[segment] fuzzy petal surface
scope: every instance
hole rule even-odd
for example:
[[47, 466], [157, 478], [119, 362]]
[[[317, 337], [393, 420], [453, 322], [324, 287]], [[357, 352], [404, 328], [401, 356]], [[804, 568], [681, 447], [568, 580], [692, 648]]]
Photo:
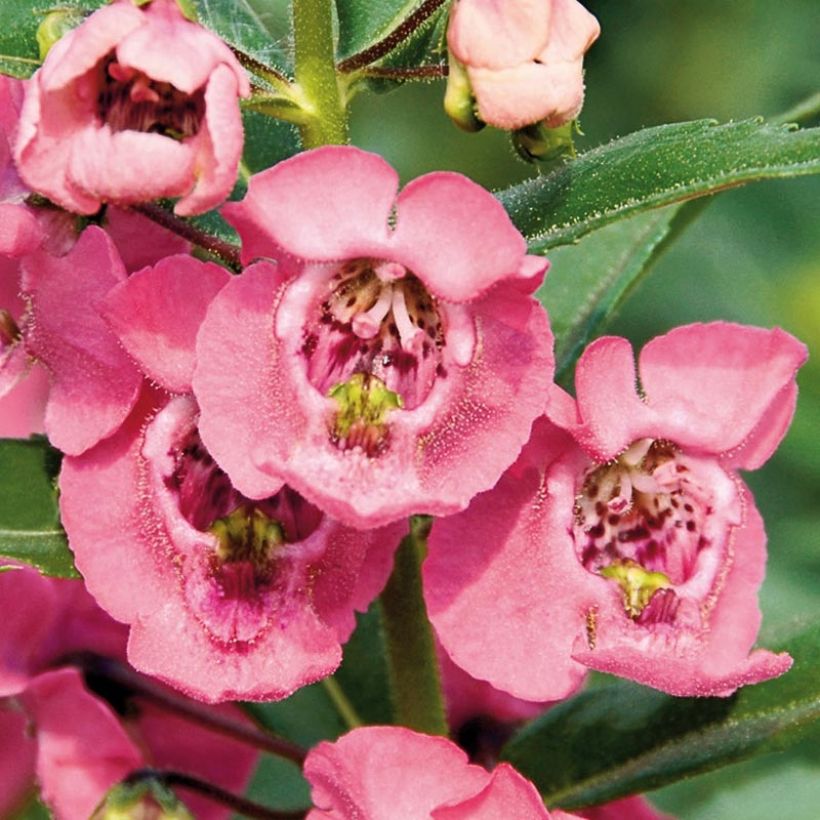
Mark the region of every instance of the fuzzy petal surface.
[[[117, 434], [81, 458], [66, 459], [61, 478], [61, 512], [77, 562], [93, 594], [110, 613], [131, 625], [128, 654], [133, 665], [201, 700], [278, 699], [334, 671], [341, 659], [340, 643], [352, 632], [354, 607], [366, 608], [386, 580], [385, 559], [361, 583], [358, 570], [371, 550], [383, 555], [397, 545], [400, 533], [394, 528], [361, 535], [315, 512], [311, 531], [280, 546], [267, 572], [256, 576], [244, 564], [216, 563], [217, 541], [205, 525], [220, 512], [207, 513], [197, 529], [181, 512], [183, 504], [205, 505], [222, 503], [217, 494], [228, 479], [197, 450], [200, 462], [189, 467], [189, 476], [204, 469], [202, 486], [178, 484], [178, 470], [192, 451], [180, 449], [196, 429], [196, 406], [189, 397], [173, 398], [152, 420], [150, 407], [140, 407]], [[87, 516], [87, 499], [106, 492], [105, 516]], [[125, 574], [138, 591], [117, 581]]]
[[437, 172], [422, 176], [408, 184], [399, 195], [397, 203], [397, 225], [391, 240], [394, 250], [392, 256], [417, 274], [433, 293], [448, 301], [459, 302], [474, 299], [500, 280], [515, 276], [526, 252], [525, 240], [512, 224], [501, 204], [484, 189], [460, 174]]
[[113, 240], [127, 271], [132, 273], [157, 263], [167, 256], [190, 253], [191, 244], [177, 235], [161, 227], [155, 222], [135, 211], [110, 206], [106, 211], [105, 229]]
[[27, 732], [27, 717], [14, 705], [0, 702], [0, 817], [14, 817], [34, 790], [35, 778], [36, 744]]
[[[263, 255], [278, 259], [282, 252], [298, 257], [318, 261], [383, 254], [388, 240], [388, 218], [398, 190], [398, 175], [388, 163], [377, 155], [346, 146], [330, 146], [296, 155], [250, 178], [247, 196], [239, 203], [231, 203], [223, 207], [222, 213], [239, 232], [243, 242], [242, 256], [244, 263]], [[271, 203], [281, 203], [274, 209]]]
[[507, 820], [512, 817], [522, 820], [550, 820], [550, 816], [535, 786], [508, 764], [502, 763], [494, 769], [486, 786], [475, 795], [457, 804], [438, 808], [431, 813], [434, 820]]
[[86, 229], [70, 253], [60, 259], [39, 251], [24, 261], [23, 289], [31, 303], [32, 320], [25, 337], [26, 347], [50, 371], [52, 382], [46, 411], [45, 426], [52, 443], [68, 454], [79, 454], [116, 430], [127, 415], [137, 398], [141, 377], [98, 312], [98, 303], [112, 287], [125, 279], [125, 271], [112, 242], [102, 229], [92, 226]]
[[549, 35], [554, 3], [549, 0], [520, 0], [513, 4], [500, 0], [458, 0], [454, 3], [447, 34], [448, 45], [459, 61], [471, 66], [500, 69], [530, 60], [543, 49]]
[[333, 743], [321, 742], [309, 752], [304, 768], [305, 776], [311, 784], [314, 808], [308, 815], [309, 820], [336, 818], [340, 820], [396, 820], [428, 820], [436, 806], [470, 797], [482, 788], [490, 778], [485, 770], [469, 764], [465, 753], [447, 739], [422, 735], [402, 727], [367, 727], [354, 730]]
[[454, 662], [473, 677], [524, 700], [555, 700], [566, 696], [576, 688], [584, 674], [584, 667], [570, 657], [572, 646], [585, 615], [585, 606], [595, 600], [595, 580], [584, 571], [565, 541], [555, 542], [555, 525], [544, 502], [547, 497], [558, 507], [574, 504], [574, 485], [546, 477], [544, 467], [571, 445], [561, 432], [540, 422], [518, 462], [499, 481], [495, 488], [476, 497], [465, 512], [436, 521], [428, 541], [429, 553], [423, 567], [424, 590], [429, 616], [441, 643]]
[[732, 530], [730, 552], [724, 560], [726, 574], [713, 594], [713, 610], [707, 614], [708, 626], [693, 640], [686, 635], [678, 636], [667, 630], [654, 631], [626, 622], [621, 613], [610, 613], [606, 602], [601, 604], [595, 646], [591, 649], [585, 637], [576, 641], [573, 657], [591, 668], [628, 678], [676, 696], [729, 696], [740, 687], [782, 675], [792, 666], [792, 659], [786, 653], [774, 654], [765, 650], [752, 650], [762, 620], [756, 596], [765, 574], [765, 534], [762, 520], [748, 491], [743, 488], [746, 523]]
[[53, 809], [58, 820], [68, 820], [90, 816], [109, 788], [129, 773], [142, 765], [143, 758], [109, 707], [86, 690], [79, 672], [71, 667], [42, 673], [30, 685], [21, 699], [36, 726], [37, 747], [37, 775], [45, 802]]
[[125, 348], [149, 377], [170, 391], [181, 393], [190, 391], [195, 361], [196, 334], [211, 300], [230, 279], [230, 275], [222, 266], [199, 261], [185, 254], [165, 258], [154, 266], [143, 269], [113, 288], [103, 299], [102, 313]]

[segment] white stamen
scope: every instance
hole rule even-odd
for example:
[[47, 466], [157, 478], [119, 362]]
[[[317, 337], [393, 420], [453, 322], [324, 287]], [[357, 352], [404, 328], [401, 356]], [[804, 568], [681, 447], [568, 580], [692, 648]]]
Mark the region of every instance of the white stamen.
[[370, 339], [377, 335], [383, 320], [389, 311], [393, 300], [393, 289], [392, 285], [386, 285], [382, 290], [376, 302], [368, 311], [357, 314], [352, 321], [352, 330], [359, 338]]
[[404, 291], [402, 287], [396, 287], [393, 291], [392, 307], [393, 315], [399, 334], [402, 348], [409, 352], [416, 352], [419, 347], [424, 336], [424, 332], [411, 321], [405, 301]]

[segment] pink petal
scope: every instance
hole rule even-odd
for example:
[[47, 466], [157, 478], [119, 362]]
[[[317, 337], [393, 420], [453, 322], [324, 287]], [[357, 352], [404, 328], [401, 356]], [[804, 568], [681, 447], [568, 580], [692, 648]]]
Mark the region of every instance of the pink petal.
[[[256, 768], [260, 753], [249, 745], [203, 728], [192, 721], [141, 701], [135, 728], [148, 747], [151, 765], [157, 768], [189, 773], [200, 779], [237, 794], [243, 794]], [[186, 790], [182, 798], [195, 817], [201, 820], [226, 820], [231, 814], [228, 809]], [[235, 706], [214, 707], [214, 711], [232, 718], [237, 724], [250, 724], [249, 719]]]
[[[536, 425], [532, 442], [526, 446], [518, 463], [503, 476], [494, 489], [475, 498], [464, 513], [435, 521], [429, 541], [429, 554], [423, 568], [424, 587], [429, 616], [440, 641], [455, 663], [469, 674], [519, 698], [530, 700], [556, 700], [575, 690], [585, 671], [569, 655], [588, 603], [595, 600], [595, 579], [578, 562], [562, 517], [554, 514], [553, 509], [573, 509], [575, 464], [570, 457], [556, 464], [545, 487], [544, 472], [554, 458], [571, 446], [563, 434], [542, 422]], [[545, 493], [552, 503], [544, 505]]]
[[[14, 384], [14, 388], [0, 398], [0, 437], [25, 438], [33, 434], [44, 432], [44, 417], [49, 388], [48, 374], [43, 367], [34, 366], [22, 381]], [[6, 376], [5, 367], [0, 372], [0, 393], [2, 393]], [[23, 349], [15, 356], [23, 358]]]
[[178, 142], [160, 134], [139, 132], [127, 130], [112, 133], [109, 127], [89, 124], [71, 142], [71, 155], [65, 171], [68, 181], [85, 196], [95, 198], [98, 208], [101, 201], [112, 201], [119, 204], [142, 202], [162, 197], [174, 197], [187, 193], [194, 177], [196, 157], [188, 141]]
[[570, 431], [594, 461], [604, 462], [623, 451], [634, 441], [654, 434], [656, 418], [638, 396], [634, 359], [631, 346], [627, 340], [615, 337], [602, 337], [590, 344], [580, 358], [576, 368], [576, 394], [581, 423]]
[[806, 361], [807, 349], [798, 340], [778, 328], [771, 330], [717, 322], [680, 327], [648, 343], [641, 353], [639, 361], [641, 380], [651, 406], [667, 419], [667, 437], [682, 445], [712, 453], [725, 453], [733, 464], [749, 469], [760, 466], [772, 453], [780, 441], [791, 419], [795, 397], [795, 371]]
[[196, 154], [195, 177], [196, 181], [192, 189], [175, 205], [174, 212], [183, 216], [202, 213], [218, 205], [227, 198], [235, 182], [244, 142], [244, 135], [241, 113], [237, 104], [238, 82], [235, 74], [228, 66], [220, 65], [212, 71], [205, 93], [205, 117], [197, 135], [189, 140], [189, 145]]
[[[264, 365], [273, 360], [277, 346], [273, 331], [273, 309], [284, 283], [277, 267], [267, 263], [260, 263], [250, 267], [229, 282], [212, 302], [197, 340], [198, 361], [193, 380], [194, 389], [203, 412], [199, 424], [200, 433], [209, 451], [217, 462], [230, 476], [235, 487], [250, 498], [259, 498], [274, 494], [284, 482], [257, 468], [250, 457], [264, 433], [271, 429], [296, 430], [305, 427], [304, 417], [295, 402], [278, 399], [279, 392], [274, 389], [279, 374]], [[224, 377], [226, 373], [232, 374], [228, 381]]]
[[155, 222], [135, 211], [125, 210], [112, 205], [106, 209], [105, 227], [115, 244], [127, 271], [131, 273], [159, 262], [167, 256], [190, 253], [191, 243], [161, 227]]
[[229, 273], [219, 265], [199, 261], [189, 256], [180, 255], [166, 258], [153, 267], [143, 269], [112, 289], [103, 300], [102, 313], [127, 350], [149, 377], [173, 392], [189, 392], [194, 369], [196, 334], [212, 299], [231, 278]]
[[373, 820], [428, 820], [433, 809], [446, 802], [467, 798], [483, 787], [489, 779], [488, 773], [479, 767], [468, 764], [466, 754], [445, 738], [422, 735], [401, 727], [367, 727], [354, 730], [333, 743], [321, 742], [310, 751], [304, 766], [304, 774], [311, 784], [314, 807], [307, 819], [358, 820], [363, 817]]
[[544, 120], [549, 127], [556, 127], [576, 117], [582, 107], [584, 96], [583, 71], [580, 58], [576, 63], [560, 61], [548, 64], [537, 62], [529, 62], [503, 69], [468, 68], [468, 76], [478, 104], [479, 117], [490, 125], [511, 131]]
[[[78, 569], [83, 575], [89, 591], [106, 611], [120, 621], [131, 622], [142, 609], [158, 608], [172, 594], [173, 583], [157, 575], [151, 554], [133, 548], [133, 539], [141, 527], [134, 513], [134, 493], [140, 482], [138, 459], [142, 429], [146, 417], [158, 404], [156, 397], [145, 391], [130, 416], [116, 433], [82, 456], [64, 458], [60, 478], [60, 506], [62, 523], [66, 529]], [[89, 502], [94, 504], [94, 515], [89, 515]]]
[[348, 146], [329, 146], [297, 155], [251, 178], [245, 199], [240, 203], [226, 205], [221, 212], [239, 231], [243, 241], [243, 262], [262, 256], [280, 257], [282, 250], [294, 256], [316, 261], [372, 256], [383, 257], [388, 237], [388, 218], [398, 190], [398, 175], [381, 157]]
[[71, 95], [57, 91], [50, 93], [43, 92], [36, 78], [29, 85], [21, 113], [17, 140], [14, 149], [15, 160], [20, 176], [31, 189], [45, 195], [55, 202], [72, 211], [84, 214], [93, 214], [99, 209], [100, 203], [96, 198], [79, 189], [66, 176], [66, 171], [73, 149], [73, 139], [85, 126], [90, 115], [90, 107], [82, 104]]
[[453, 53], [462, 63], [494, 69], [500, 69], [533, 59], [544, 46], [550, 34], [553, 0], [516, 0], [515, 4], [500, 0], [458, 0], [453, 7], [447, 34], [448, 44]]
[[460, 302], [476, 298], [497, 282], [517, 276], [526, 251], [526, 244], [520, 233], [515, 229], [501, 204], [484, 189], [461, 175], [437, 171], [410, 182], [400, 194], [397, 204], [397, 225], [392, 241], [394, 258], [410, 269], [438, 296], [451, 302]]
[[205, 85], [214, 70], [221, 64], [227, 68], [239, 83], [243, 97], [249, 93], [249, 84], [244, 71], [227, 45], [210, 31], [186, 19], [182, 14], [175, 0], [155, 0], [143, 10], [141, 26], [117, 44], [117, 57], [122, 65], [134, 68], [157, 81], [169, 83], [188, 95]]
[[136, 7], [129, 3], [118, 2], [98, 10], [82, 24], [68, 33], [52, 47], [40, 72], [33, 81], [49, 92], [61, 89], [92, 68], [126, 36], [143, 24], [144, 16]]
[[[36, 674], [41, 658], [41, 645], [54, 625], [57, 606], [55, 591], [49, 581], [32, 568], [21, 568], [0, 573], [0, 589], [4, 612], [0, 634], [0, 697], [18, 694], [27, 686], [32, 675]], [[3, 559], [0, 563], [4, 565], [13, 562]]]
[[0, 203], [0, 254], [11, 256], [20, 256], [35, 249], [40, 242], [42, 237], [41, 229], [33, 212], [23, 204], [16, 204]]
[[17, 817], [27, 799], [34, 791], [35, 779], [36, 743], [27, 733], [27, 720], [24, 714], [10, 705], [2, 704], [0, 708], [0, 817]]
[[713, 609], [705, 614], [709, 626], [696, 642], [687, 644], [674, 640], [664, 632], [644, 628], [640, 639], [623, 641], [618, 633], [607, 635], [606, 616], [600, 616], [596, 648], [590, 649], [586, 641], [578, 638], [572, 656], [595, 669], [623, 676], [677, 696], [729, 696], [739, 687], [780, 676], [792, 666], [792, 659], [785, 653], [777, 655], [764, 650], [750, 651], [757, 636], [761, 618], [757, 600], [757, 594], [765, 573], [766, 541], [763, 523], [748, 490], [743, 485], [743, 503], [746, 519], [743, 525], [732, 530], [730, 554], [723, 560], [728, 574], [710, 598]]
[[70, 818], [89, 817], [111, 786], [143, 764], [143, 757], [130, 739], [109, 707], [85, 690], [80, 673], [76, 669], [66, 668], [43, 673], [35, 679], [21, 698], [36, 727], [38, 747], [37, 774], [44, 800], [55, 812], [58, 817]]
[[125, 278], [125, 271], [111, 241], [102, 229], [92, 226], [86, 229], [71, 252], [62, 258], [55, 258], [41, 251], [28, 257], [24, 263], [23, 286], [31, 300], [33, 318], [26, 335], [26, 347], [51, 371], [52, 383], [46, 414], [46, 429], [53, 444], [69, 454], [78, 454], [117, 429], [136, 401], [141, 378], [97, 311], [97, 302], [116, 284]]
[[632, 796], [582, 810], [579, 816], [588, 820], [675, 820], [671, 816], [657, 811], [648, 800], [640, 796]]
[[508, 764], [502, 762], [491, 774], [487, 785], [475, 795], [459, 803], [432, 810], [431, 815], [434, 820], [509, 820], [513, 818], [532, 820], [550, 820], [550, 814], [545, 807], [542, 799], [534, 785]]

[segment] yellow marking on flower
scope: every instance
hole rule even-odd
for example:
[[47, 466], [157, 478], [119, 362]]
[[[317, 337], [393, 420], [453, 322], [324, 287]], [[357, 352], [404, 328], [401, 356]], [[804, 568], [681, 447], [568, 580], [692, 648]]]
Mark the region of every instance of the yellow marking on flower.
[[392, 410], [399, 409], [404, 405], [400, 395], [388, 389], [385, 383], [373, 375], [365, 373], [355, 373], [346, 381], [333, 386], [327, 394], [340, 406], [332, 422], [331, 434], [333, 441], [345, 449], [359, 446], [369, 455], [375, 455], [382, 451], [386, 445], [387, 431], [386, 417]]
[[632, 560], [626, 559], [613, 562], [600, 570], [600, 574], [604, 577], [617, 581], [623, 592], [625, 610], [633, 619], [638, 617], [648, 604], [656, 591], [671, 587], [671, 583], [667, 575], [661, 572], [651, 572]]
[[210, 525], [209, 530], [216, 538], [218, 543], [216, 551], [218, 557], [224, 562], [251, 561], [255, 563], [265, 562], [275, 550], [285, 542], [283, 529], [278, 521], [271, 519], [252, 504], [242, 504], [227, 515], [217, 519]]

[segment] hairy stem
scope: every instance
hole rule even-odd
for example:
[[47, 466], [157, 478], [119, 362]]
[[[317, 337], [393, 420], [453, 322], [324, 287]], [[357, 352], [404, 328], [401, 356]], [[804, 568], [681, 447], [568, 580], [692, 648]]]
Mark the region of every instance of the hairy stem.
[[339, 71], [346, 73], [352, 72], [365, 67], [387, 55], [411, 35], [436, 11], [443, 5], [446, 0], [426, 0], [419, 7], [398, 26], [382, 39], [366, 49], [340, 62], [338, 66]]
[[139, 213], [211, 254], [217, 257], [235, 270], [241, 269], [240, 251], [237, 246], [222, 240], [201, 230], [191, 223], [176, 216], [160, 206], [152, 203], [143, 203], [131, 206], [131, 210]]
[[124, 663], [90, 653], [79, 653], [66, 660], [82, 669], [93, 688], [94, 677], [116, 685], [128, 695], [144, 698], [161, 707], [213, 731], [301, 765], [306, 755], [305, 750], [294, 743], [266, 732], [253, 725], [240, 722], [234, 718], [181, 695], [136, 672]]
[[282, 811], [274, 810], [185, 773], [166, 770], [157, 770], [148, 768], [134, 771], [124, 781], [131, 785], [150, 780], [161, 783], [168, 787], [185, 789], [229, 808], [245, 817], [261, 820], [302, 820], [306, 815], [307, 811]]
[[293, 21], [296, 82], [306, 102], [306, 107], [309, 118], [300, 128], [303, 144], [306, 149], [328, 144], [344, 144], [348, 142], [347, 113], [339, 87], [335, 66], [335, 51], [333, 33], [333, 0], [293, 0]]
[[422, 594], [421, 563], [425, 554], [431, 519], [420, 516], [411, 517], [410, 532], [402, 541], [397, 553], [393, 571], [380, 600], [383, 617], [389, 675], [396, 719], [399, 724], [430, 734], [447, 735], [448, 731], [438, 664], [432, 632]]

